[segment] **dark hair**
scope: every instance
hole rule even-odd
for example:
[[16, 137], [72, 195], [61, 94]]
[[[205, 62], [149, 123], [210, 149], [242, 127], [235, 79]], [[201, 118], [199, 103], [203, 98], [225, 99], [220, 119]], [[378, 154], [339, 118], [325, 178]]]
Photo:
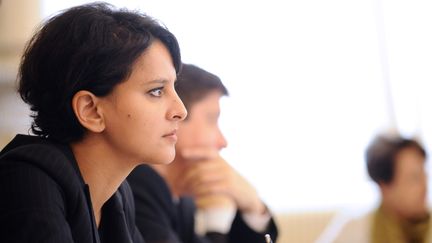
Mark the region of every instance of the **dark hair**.
[[390, 183], [393, 179], [395, 167], [395, 159], [398, 153], [402, 150], [408, 148], [414, 148], [426, 159], [427, 155], [425, 150], [420, 143], [412, 139], [409, 139], [398, 136], [389, 136], [379, 135], [371, 142], [366, 151], [366, 155], [367, 169], [370, 177], [377, 183]]
[[193, 104], [199, 101], [208, 95], [212, 91], [220, 91], [224, 95], [228, 96], [228, 91], [221, 81], [219, 77], [194, 65], [188, 64], [183, 63], [182, 68], [179, 75], [176, 84], [176, 90], [179, 96], [183, 102], [186, 108], [189, 110]]
[[85, 130], [74, 115], [71, 104], [72, 97], [80, 90], [86, 90], [100, 97], [108, 95], [116, 85], [126, 80], [131, 73], [133, 65], [139, 56], [143, 54], [156, 39], [160, 40], [167, 48], [171, 55], [175, 69], [179, 72], [181, 65], [179, 45], [174, 35], [154, 19], [144, 14], [123, 9], [116, 9], [111, 5], [100, 2], [70, 8], [51, 18], [36, 33], [28, 43], [22, 58], [18, 78], [19, 86], [18, 90], [23, 100], [31, 106], [33, 121], [31, 129], [34, 134], [67, 143], [80, 140], [84, 134]]

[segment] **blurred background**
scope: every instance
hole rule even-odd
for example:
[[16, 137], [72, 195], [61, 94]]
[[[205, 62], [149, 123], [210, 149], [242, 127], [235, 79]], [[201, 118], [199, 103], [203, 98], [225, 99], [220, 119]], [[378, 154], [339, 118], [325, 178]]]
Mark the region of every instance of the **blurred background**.
[[[332, 212], [345, 209], [361, 209], [374, 207], [378, 199], [377, 189], [367, 176], [364, 159], [364, 151], [369, 142], [378, 132], [389, 131], [416, 137], [430, 150], [432, 143], [432, 17], [432, 1], [423, 0], [284, 0], [249, 1], [159, 0], [118, 0], [109, 2], [117, 6], [142, 11], [160, 20], [175, 34], [180, 43], [184, 62], [195, 64], [218, 75], [230, 91], [230, 97], [223, 99], [220, 125], [230, 145], [222, 152], [226, 159], [256, 186], [257, 190], [272, 210], [278, 213], [319, 212]], [[23, 46], [40, 23], [60, 10], [91, 1], [73, 0], [2, 0], [0, 7], [0, 149], [17, 133], [28, 133], [30, 121], [28, 109], [15, 93], [17, 67]], [[428, 172], [432, 168], [428, 162]]]

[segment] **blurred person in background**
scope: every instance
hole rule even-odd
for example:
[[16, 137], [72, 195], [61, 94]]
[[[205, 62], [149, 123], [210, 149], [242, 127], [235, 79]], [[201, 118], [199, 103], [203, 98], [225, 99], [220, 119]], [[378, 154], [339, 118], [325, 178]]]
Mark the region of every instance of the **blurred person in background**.
[[427, 178], [425, 168], [425, 164], [427, 157], [425, 149], [416, 140], [393, 135], [378, 135], [369, 145], [366, 151], [366, 156], [367, 170], [370, 177], [379, 187], [380, 195], [380, 205], [374, 211], [360, 217], [350, 220], [340, 228], [340, 231], [326, 239], [322, 237], [320, 242], [351, 243], [414, 243], [432, 242], [430, 235], [431, 231], [430, 216], [427, 203]]
[[178, 133], [178, 142], [176, 146], [176, 156], [174, 162], [168, 166], [140, 166], [135, 169], [128, 178], [135, 197], [137, 225], [147, 242], [186, 243], [246, 242], [251, 243], [264, 243], [264, 234], [269, 233], [275, 241], [277, 234], [277, 228], [269, 211], [258, 195], [255, 189], [221, 157], [220, 150], [228, 145], [219, 127], [218, 122], [220, 111], [219, 99], [229, 93], [218, 77], [194, 65], [184, 64], [176, 85], [176, 89], [188, 111], [188, 117], [180, 125]]

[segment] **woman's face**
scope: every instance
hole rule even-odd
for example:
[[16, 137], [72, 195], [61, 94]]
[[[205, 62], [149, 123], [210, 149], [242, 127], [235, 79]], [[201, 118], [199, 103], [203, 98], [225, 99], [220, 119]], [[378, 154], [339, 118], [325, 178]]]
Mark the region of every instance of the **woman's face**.
[[115, 154], [121, 156], [131, 162], [141, 163], [168, 164], [174, 159], [175, 153], [176, 135], [179, 124], [187, 115], [186, 109], [174, 89], [174, 83], [176, 79], [176, 73], [170, 53], [160, 41], [156, 41], [136, 60], [129, 78], [115, 87], [112, 93], [102, 99], [102, 106], [106, 128], [103, 132], [104, 137]]
[[227, 143], [219, 127], [218, 122], [220, 111], [219, 101], [222, 95], [222, 93], [218, 91], [212, 91], [201, 100], [191, 106], [188, 119], [182, 122], [178, 133], [179, 139], [177, 146], [177, 152], [180, 157], [183, 150], [194, 149], [210, 149], [218, 151], [227, 146]]

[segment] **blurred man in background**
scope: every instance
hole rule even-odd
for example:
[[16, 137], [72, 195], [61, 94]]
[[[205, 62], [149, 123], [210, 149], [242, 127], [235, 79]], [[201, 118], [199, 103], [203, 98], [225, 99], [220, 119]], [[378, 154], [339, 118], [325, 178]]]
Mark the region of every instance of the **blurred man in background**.
[[275, 241], [277, 234], [277, 229], [270, 212], [260, 198], [252, 185], [248, 182], [221, 157], [220, 151], [228, 145], [219, 127], [218, 122], [220, 111], [219, 101], [222, 96], [228, 95], [228, 91], [217, 76], [193, 65], [184, 64], [176, 85], [176, 90], [188, 110], [188, 116], [185, 121], [181, 123], [177, 133], [178, 139], [176, 146], [176, 157], [170, 165], [162, 166], [141, 166], [136, 168], [128, 178], [135, 197], [137, 216], [137, 225], [146, 241], [150, 243], [217, 243], [231, 242], [236, 243], [265, 243], [264, 235], [268, 232]]
[[324, 240], [325, 242], [350, 243], [414, 243], [431, 242], [430, 233], [430, 218], [427, 203], [427, 178], [425, 168], [425, 162], [427, 158], [427, 154], [421, 144], [414, 140], [397, 136], [389, 136], [379, 135], [371, 142], [366, 151], [366, 160], [368, 173], [372, 180], [378, 185], [381, 197], [380, 206], [372, 212], [359, 218], [349, 221], [341, 229], [333, 238]]

